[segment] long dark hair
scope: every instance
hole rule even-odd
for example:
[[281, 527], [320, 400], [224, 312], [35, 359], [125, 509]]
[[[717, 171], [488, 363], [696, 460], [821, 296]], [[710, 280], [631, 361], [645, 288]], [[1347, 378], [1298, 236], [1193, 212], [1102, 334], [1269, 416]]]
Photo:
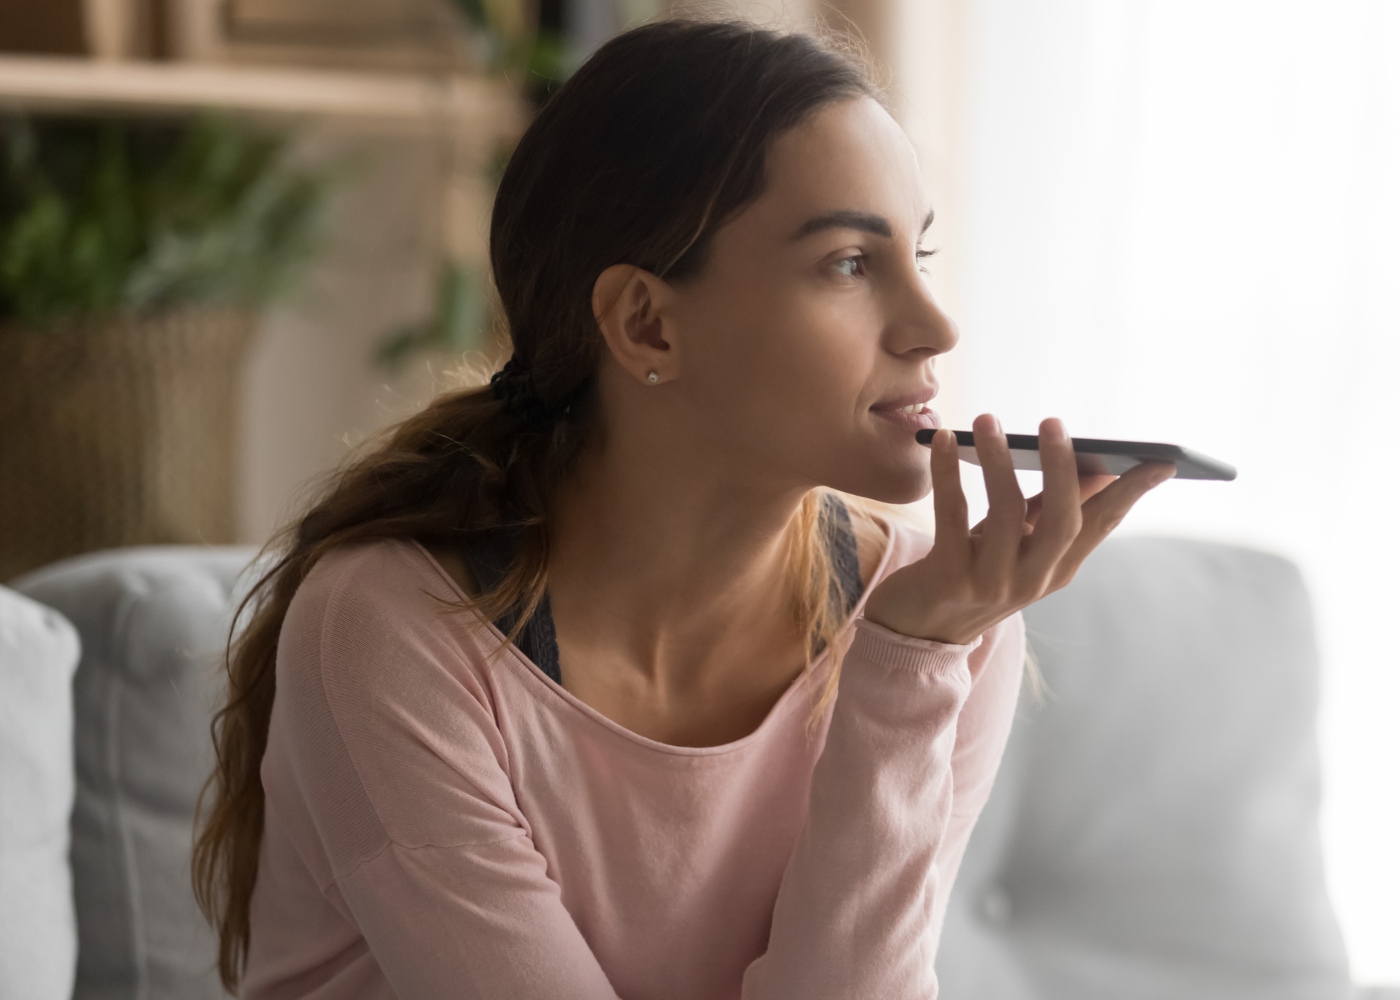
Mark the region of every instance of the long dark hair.
[[[568, 417], [550, 425], [533, 424], [482, 386], [443, 394], [338, 471], [311, 509], [269, 545], [278, 556], [239, 610], [248, 627], [229, 641], [227, 700], [212, 724], [218, 762], [203, 792], [193, 863], [194, 888], [202, 910], [220, 934], [220, 978], [232, 991], [243, 974], [250, 934], [249, 915], [264, 821], [264, 794], [259, 773], [274, 702], [277, 639], [293, 595], [319, 558], [336, 546], [371, 539], [406, 538], [461, 547], [479, 533], [508, 524], [520, 532], [515, 563], [500, 586], [473, 599], [472, 611], [492, 621], [510, 608], [520, 609], [512, 641], [545, 592], [548, 560], [547, 501], [554, 486], [571, 470], [597, 418], [593, 380], [603, 343], [591, 305], [594, 282], [605, 267], [626, 262], [678, 283], [702, 270], [713, 233], [763, 191], [765, 151], [774, 138], [830, 103], [880, 94], [857, 60], [810, 36], [762, 30], [744, 23], [680, 21], [649, 23], [610, 40], [553, 94], [521, 138], [500, 183], [490, 223], [490, 260], [515, 359], [545, 406], [571, 401]], [[799, 507], [790, 554], [794, 620], [812, 649], [834, 645], [846, 603], [824, 547], [827, 506], [815, 489]], [[834, 693], [834, 669], [819, 701], [823, 707]]]

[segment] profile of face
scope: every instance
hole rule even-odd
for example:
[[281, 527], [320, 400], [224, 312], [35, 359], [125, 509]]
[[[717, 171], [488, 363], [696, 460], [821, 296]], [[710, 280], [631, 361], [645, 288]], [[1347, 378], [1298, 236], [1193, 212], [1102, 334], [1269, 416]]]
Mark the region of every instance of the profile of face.
[[897, 504], [919, 500], [930, 491], [928, 452], [914, 440], [916, 428], [939, 425], [930, 405], [921, 414], [899, 411], [929, 403], [937, 391], [933, 359], [956, 345], [957, 329], [934, 300], [923, 265], [923, 240], [932, 218], [913, 148], [901, 128], [876, 101], [864, 97], [825, 106], [800, 125], [778, 136], [767, 149], [764, 192], [715, 233], [700, 271], [676, 283], [621, 265], [604, 272], [594, 293], [607, 346], [600, 375], [608, 420], [643, 421], [729, 482], [797, 492], [820, 485]]

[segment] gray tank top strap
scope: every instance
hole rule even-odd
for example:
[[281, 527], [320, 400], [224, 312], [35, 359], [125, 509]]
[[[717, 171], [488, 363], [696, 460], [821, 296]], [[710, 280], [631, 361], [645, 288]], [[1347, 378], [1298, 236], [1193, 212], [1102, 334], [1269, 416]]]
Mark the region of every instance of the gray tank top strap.
[[856, 539], [848, 508], [842, 499], [834, 493], [826, 494], [826, 500], [829, 517], [828, 543], [830, 556], [836, 576], [833, 582], [833, 597], [837, 596], [835, 592], [836, 580], [840, 583], [845, 612], [849, 615], [858, 601], [863, 591]]
[[[473, 577], [484, 590], [495, 589], [504, 579], [518, 545], [518, 529], [497, 529], [477, 536], [460, 551]], [[554, 681], [561, 682], [557, 641], [547, 589], [535, 613], [525, 625], [516, 641], [517, 647]], [[493, 623], [504, 634], [509, 634], [519, 617], [519, 608], [511, 608]]]
[[[825, 522], [827, 526], [828, 549], [835, 573], [832, 583], [832, 596], [842, 601], [848, 616], [860, 598], [862, 586], [855, 536], [847, 505], [836, 494], [826, 494]], [[461, 553], [473, 577], [483, 589], [493, 589], [504, 580], [517, 544], [518, 535], [514, 529], [500, 529], [476, 536], [470, 544], [463, 546]], [[558, 644], [547, 590], [535, 613], [525, 625], [516, 643], [521, 652], [557, 683], [561, 683]], [[519, 609], [510, 609], [493, 623], [504, 634], [508, 634], [518, 619]]]

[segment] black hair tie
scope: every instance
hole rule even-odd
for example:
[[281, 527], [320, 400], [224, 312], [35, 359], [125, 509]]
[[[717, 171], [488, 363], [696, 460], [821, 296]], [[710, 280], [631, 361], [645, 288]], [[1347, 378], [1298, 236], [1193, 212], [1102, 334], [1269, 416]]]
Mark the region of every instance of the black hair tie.
[[526, 426], [545, 429], [570, 414], [574, 402], [588, 382], [581, 384], [557, 405], [552, 406], [540, 399], [528, 370], [513, 355], [500, 370], [491, 376], [490, 389], [493, 397], [503, 402], [506, 410], [518, 416]]

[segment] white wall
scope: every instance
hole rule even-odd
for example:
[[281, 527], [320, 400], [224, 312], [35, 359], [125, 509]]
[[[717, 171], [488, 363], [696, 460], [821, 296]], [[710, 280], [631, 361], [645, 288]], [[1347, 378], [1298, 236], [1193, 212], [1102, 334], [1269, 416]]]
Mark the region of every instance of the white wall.
[[[329, 226], [322, 253], [293, 298], [265, 315], [246, 371], [239, 503], [240, 539], [259, 545], [293, 514], [315, 478], [335, 468], [352, 445], [422, 406], [432, 394], [436, 371], [451, 361], [419, 356], [395, 376], [372, 364], [373, 347], [390, 329], [424, 316], [431, 309], [443, 230], [443, 179], [447, 167], [442, 143], [424, 135], [351, 136], [343, 134], [311, 134], [297, 152], [309, 161], [338, 164], [344, 174], [328, 214]], [[485, 214], [481, 215], [477, 243], [484, 247]]]

